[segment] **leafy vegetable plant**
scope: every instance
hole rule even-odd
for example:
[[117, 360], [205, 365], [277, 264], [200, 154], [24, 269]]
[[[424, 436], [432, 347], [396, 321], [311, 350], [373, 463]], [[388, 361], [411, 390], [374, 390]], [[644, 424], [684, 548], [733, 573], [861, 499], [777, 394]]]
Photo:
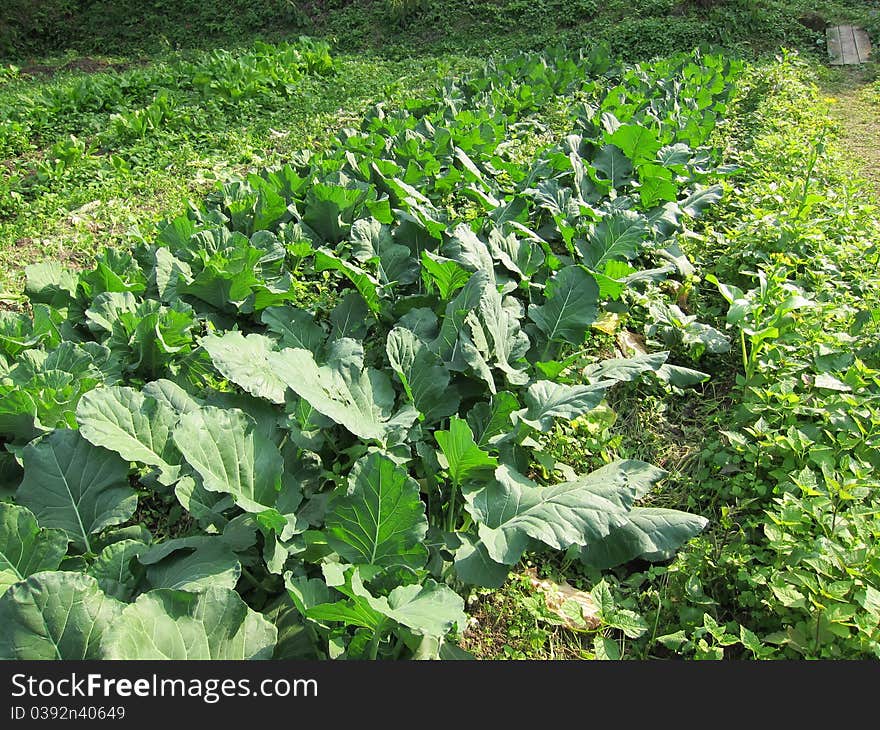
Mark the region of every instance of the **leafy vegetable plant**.
[[[638, 505], [665, 473], [641, 461], [614, 461], [588, 474], [543, 454], [540, 438], [559, 420], [572, 420], [598, 407], [615, 383], [652, 376], [680, 387], [705, 376], [667, 362], [668, 352], [602, 360], [583, 350], [587, 333], [604, 313], [626, 314], [627, 302], [646, 284], [689, 273], [675, 240], [684, 217], [698, 215], [720, 192], [699, 185], [718, 164], [706, 143], [738, 69], [719, 57], [697, 55], [632, 69], [611, 69], [604, 53], [574, 54], [516, 56], [393, 112], [377, 106], [356, 129], [341, 130], [336, 147], [223, 186], [187, 213], [143, 234], [130, 253], [106, 251], [89, 272], [72, 273], [51, 262], [27, 268], [31, 315], [3, 313], [0, 325], [4, 397], [0, 412], [8, 502], [0, 513], [4, 632], [0, 656], [20, 658], [90, 658], [449, 657], [467, 621], [459, 586], [498, 586], [525, 553], [562, 549], [601, 569], [635, 559], [664, 560], [706, 525], [703, 517]], [[504, 143], [516, 129], [540, 125], [533, 113], [550, 100], [574, 92], [587, 100], [572, 113], [572, 132], [524, 164], [510, 159]], [[139, 505], [155, 499], [180, 513], [173, 535], [158, 535], [139, 519]], [[215, 66], [238, 80], [229, 94], [248, 93], [256, 76], [217, 57]]]

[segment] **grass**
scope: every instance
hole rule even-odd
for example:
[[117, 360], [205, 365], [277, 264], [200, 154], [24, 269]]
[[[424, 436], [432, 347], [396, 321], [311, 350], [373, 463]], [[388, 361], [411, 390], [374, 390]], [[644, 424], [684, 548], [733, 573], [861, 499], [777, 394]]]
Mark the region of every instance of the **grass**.
[[[271, 93], [233, 103], [204, 105], [196, 94], [172, 94], [173, 105], [187, 114], [184, 124], [166, 124], [139, 134], [113, 133], [114, 115], [129, 115], [144, 108], [144, 98], [125, 99], [97, 112], [57, 113], [45, 131], [35, 132], [3, 166], [0, 185], [10, 197], [0, 204], [0, 288], [9, 295], [21, 290], [23, 265], [50, 257], [79, 266], [100, 248], [124, 244], [131, 230], [185, 209], [188, 200], [198, 199], [220, 182], [287, 159], [303, 149], [319, 149], [328, 143], [338, 130], [360, 118], [368, 107], [380, 101], [390, 105], [417, 93], [436, 76], [438, 67], [462, 68], [473, 62], [460, 57], [391, 63], [371, 56], [337, 56], [333, 75], [302, 78], [291, 94]], [[46, 79], [17, 77], [0, 89], [0, 104], [20, 105], [58, 97], [84, 86], [100, 90], [104, 84], [134, 83], [146, 74], [142, 68], [117, 74], [69, 72]], [[69, 164], [53, 169], [53, 160], [71, 146], [70, 134], [83, 149]], [[160, 63], [174, 70], [176, 60], [168, 58]]]
[[468, 601], [467, 610], [471, 623], [461, 642], [461, 646], [479, 659], [583, 659], [592, 656], [591, 643], [583, 641], [583, 636], [555, 623], [554, 617], [546, 608], [541, 596], [536, 590], [529, 574], [517, 572], [501, 589], [492, 591], [484, 589], [473, 592]]
[[854, 168], [872, 183], [875, 194], [880, 195], [880, 150], [876, 141], [880, 138], [880, 87], [877, 83], [877, 67], [875, 63], [863, 66], [841, 67], [828, 71], [823, 80], [823, 87], [835, 100], [830, 111], [840, 128], [841, 144]]

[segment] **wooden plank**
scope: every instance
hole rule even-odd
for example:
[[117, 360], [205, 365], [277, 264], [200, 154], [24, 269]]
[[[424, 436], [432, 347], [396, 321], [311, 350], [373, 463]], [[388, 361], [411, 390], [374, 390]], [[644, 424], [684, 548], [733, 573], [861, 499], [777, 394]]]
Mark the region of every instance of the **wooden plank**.
[[828, 26], [826, 29], [826, 38], [831, 65], [842, 65], [843, 61], [841, 52], [840, 33], [840, 28], [837, 26]]
[[852, 26], [846, 25], [840, 27], [840, 35], [842, 62], [847, 65], [858, 64], [859, 62], [856, 44]]
[[870, 39], [866, 31], [860, 28], [854, 28], [854, 34], [859, 61], [859, 63], [866, 63], [869, 57], [871, 49]]
[[868, 35], [863, 29], [849, 25], [831, 26], [826, 28], [826, 39], [831, 65], [853, 65], [865, 63], [870, 53], [870, 41]]

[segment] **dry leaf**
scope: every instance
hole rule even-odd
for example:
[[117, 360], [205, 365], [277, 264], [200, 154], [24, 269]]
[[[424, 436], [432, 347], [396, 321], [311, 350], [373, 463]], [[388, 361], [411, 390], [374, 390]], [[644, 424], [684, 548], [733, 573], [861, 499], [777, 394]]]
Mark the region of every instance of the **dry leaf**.
[[605, 312], [591, 325], [593, 328], [613, 336], [619, 330], [621, 318], [617, 313], [609, 312]]
[[76, 225], [86, 220], [88, 215], [101, 206], [101, 200], [96, 200], [87, 203], [71, 211], [68, 216], [68, 220], [72, 225]]
[[[561, 619], [566, 628], [574, 630], [595, 629], [599, 627], [601, 622], [597, 614], [597, 610], [591, 595], [587, 592], [576, 589], [566, 582], [560, 584], [550, 580], [538, 578], [535, 569], [531, 568], [525, 572], [532, 586], [538, 591], [543, 594], [547, 608]], [[572, 614], [571, 607], [578, 609], [580, 614], [580, 620]]]
[[618, 348], [624, 357], [629, 357], [647, 354], [644, 337], [628, 330], [621, 330], [617, 335], [617, 344]]

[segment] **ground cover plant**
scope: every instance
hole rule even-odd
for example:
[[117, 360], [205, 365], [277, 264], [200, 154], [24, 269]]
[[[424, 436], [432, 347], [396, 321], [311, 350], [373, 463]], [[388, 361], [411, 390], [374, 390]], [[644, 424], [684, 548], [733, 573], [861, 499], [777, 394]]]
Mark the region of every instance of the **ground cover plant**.
[[[852, 177], [850, 165], [840, 151], [828, 108], [836, 99], [821, 94], [812, 83], [814, 71], [794, 57], [758, 71], [746, 87], [759, 92], [765, 84], [776, 90], [749, 115], [736, 135], [744, 172], [736, 193], [707, 229], [715, 280], [725, 301], [725, 320], [740, 340], [740, 360], [736, 382], [736, 408], [717, 421], [722, 438], [708, 446], [703, 468], [696, 472], [692, 496], [714, 502], [716, 534], [695, 541], [665, 586], [670, 630], [656, 633], [659, 644], [684, 655], [710, 658], [728, 655], [767, 658], [862, 658], [878, 656], [876, 521], [878, 418], [878, 337], [880, 293], [877, 270], [880, 229], [871, 185]], [[713, 477], [711, 465], [723, 465], [724, 478]], [[646, 594], [659, 598], [658, 581]], [[806, 121], [826, 118], [820, 126]]]
[[304, 34], [335, 42], [345, 52], [375, 50], [394, 58], [431, 54], [537, 50], [561, 41], [581, 45], [586, 40], [609, 43], [616, 57], [633, 60], [685, 51], [704, 43], [721, 44], [730, 51], [771, 50], [783, 45], [822, 54], [825, 23], [854, 22], [874, 33], [879, 30], [876, 0], [642, 0], [535, 0], [279, 0], [270, 0], [257, 5], [236, 0], [220, 6], [201, 0], [183, 0], [172, 5], [159, 1], [9, 0], [0, 16], [0, 59], [53, 56], [68, 49], [84, 54], [152, 56], [177, 48], [237, 48], [245, 37], [275, 42]]

